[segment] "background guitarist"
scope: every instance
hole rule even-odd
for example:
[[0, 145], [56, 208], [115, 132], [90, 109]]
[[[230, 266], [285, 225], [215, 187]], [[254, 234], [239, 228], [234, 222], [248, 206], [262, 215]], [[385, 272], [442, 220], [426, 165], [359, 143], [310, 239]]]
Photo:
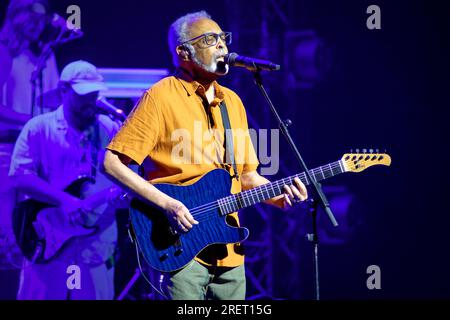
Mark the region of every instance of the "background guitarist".
[[[86, 202], [63, 191], [70, 184], [80, 176], [89, 176], [95, 178], [96, 183], [88, 194], [112, 185], [110, 181], [98, 170], [98, 164], [102, 162], [104, 148], [118, 129], [118, 124], [105, 115], [97, 115], [96, 102], [99, 91], [106, 88], [95, 66], [85, 61], [76, 61], [69, 64], [63, 69], [58, 86], [62, 96], [62, 105], [54, 111], [32, 118], [23, 128], [15, 145], [10, 169], [10, 173], [18, 190], [35, 199], [56, 206], [55, 213], [73, 225], [80, 222], [80, 210], [87, 211], [94, 208], [85, 208]], [[61, 252], [47, 263], [25, 262], [21, 271], [21, 278], [18, 299], [114, 299], [114, 267], [112, 258], [114, 253], [117, 237], [117, 229], [115, 219], [115, 208], [106, 196], [101, 206], [95, 208], [95, 212], [102, 215], [99, 223], [99, 231], [86, 237], [80, 237], [68, 242]], [[67, 271], [70, 264], [80, 267], [80, 288], [69, 290], [67, 284], [68, 275]]]
[[[236, 93], [218, 84], [216, 80], [228, 72], [228, 66], [224, 62], [223, 56], [228, 53], [227, 45], [231, 44], [231, 34], [223, 31], [205, 11], [184, 15], [171, 25], [168, 38], [176, 73], [160, 81], [144, 94], [107, 149], [104, 165], [107, 173], [143, 198], [165, 210], [170, 223], [180, 232], [188, 232], [197, 223], [183, 203], [161, 192], [149, 183], [169, 183], [180, 184], [191, 183], [213, 169], [226, 168], [234, 175], [232, 168], [225, 163], [224, 130], [219, 105], [222, 101], [226, 103], [232, 129], [239, 129], [245, 131], [244, 148], [234, 148], [239, 180], [232, 178], [232, 193], [251, 188], [270, 182], [256, 172], [258, 162], [249, 136], [245, 108]], [[170, 274], [169, 293], [171, 299], [245, 299], [245, 277], [243, 248], [241, 244], [210, 245], [184, 268]], [[267, 202], [278, 207], [291, 206], [293, 202], [306, 200], [307, 192], [305, 187], [298, 179], [295, 186], [285, 186], [285, 194]], [[145, 171], [143, 179], [126, 166], [132, 162], [142, 165]], [[237, 214], [229, 215], [229, 225], [239, 224]], [[180, 152], [180, 142], [188, 146]], [[235, 145], [242, 145], [239, 141]]]

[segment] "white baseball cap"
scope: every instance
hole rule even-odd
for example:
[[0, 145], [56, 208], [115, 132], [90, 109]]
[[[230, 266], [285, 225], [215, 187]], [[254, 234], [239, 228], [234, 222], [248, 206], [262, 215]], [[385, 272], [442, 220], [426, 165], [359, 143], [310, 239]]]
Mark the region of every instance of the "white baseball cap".
[[70, 83], [71, 87], [77, 94], [82, 95], [97, 91], [103, 91], [108, 89], [103, 81], [103, 78], [95, 66], [88, 62], [83, 60], [79, 60], [70, 63], [64, 67], [61, 73], [60, 80], [62, 82]]

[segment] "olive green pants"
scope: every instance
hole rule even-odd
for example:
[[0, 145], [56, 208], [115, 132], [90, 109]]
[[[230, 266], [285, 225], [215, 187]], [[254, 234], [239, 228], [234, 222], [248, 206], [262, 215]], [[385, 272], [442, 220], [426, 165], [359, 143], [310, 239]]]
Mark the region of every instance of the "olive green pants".
[[168, 285], [169, 298], [176, 300], [244, 300], [246, 291], [245, 269], [243, 265], [236, 267], [211, 267], [205, 266], [194, 260], [193, 259], [185, 268], [169, 274], [170, 277]]

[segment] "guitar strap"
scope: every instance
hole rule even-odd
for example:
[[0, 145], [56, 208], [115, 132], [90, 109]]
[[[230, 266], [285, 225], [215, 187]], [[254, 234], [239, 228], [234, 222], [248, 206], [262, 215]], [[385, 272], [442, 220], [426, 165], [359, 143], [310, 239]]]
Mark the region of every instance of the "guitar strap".
[[224, 128], [225, 136], [224, 134], [225, 142], [225, 158], [226, 163], [231, 163], [234, 173], [233, 177], [239, 181], [239, 176], [236, 165], [235, 160], [234, 151], [233, 136], [232, 132], [229, 118], [226, 104], [224, 100], [220, 104], [220, 109]]
[[88, 129], [89, 131], [87, 137], [88, 140], [90, 145], [91, 171], [91, 178], [96, 179], [98, 163], [98, 156], [99, 150], [102, 150], [100, 132], [100, 127], [97, 119], [97, 121]]

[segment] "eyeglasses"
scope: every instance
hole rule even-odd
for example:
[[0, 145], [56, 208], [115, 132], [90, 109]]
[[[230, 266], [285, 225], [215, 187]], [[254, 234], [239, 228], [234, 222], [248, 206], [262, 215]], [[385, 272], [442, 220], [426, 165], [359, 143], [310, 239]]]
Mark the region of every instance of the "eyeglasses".
[[200, 39], [199, 42], [201, 41], [204, 45], [209, 46], [214, 46], [217, 44], [219, 37], [226, 45], [230, 45], [232, 42], [232, 34], [231, 32], [227, 32], [217, 33], [209, 32], [211, 33], [206, 33], [186, 41], [185, 41], [180, 44], [183, 44], [194, 41]]

